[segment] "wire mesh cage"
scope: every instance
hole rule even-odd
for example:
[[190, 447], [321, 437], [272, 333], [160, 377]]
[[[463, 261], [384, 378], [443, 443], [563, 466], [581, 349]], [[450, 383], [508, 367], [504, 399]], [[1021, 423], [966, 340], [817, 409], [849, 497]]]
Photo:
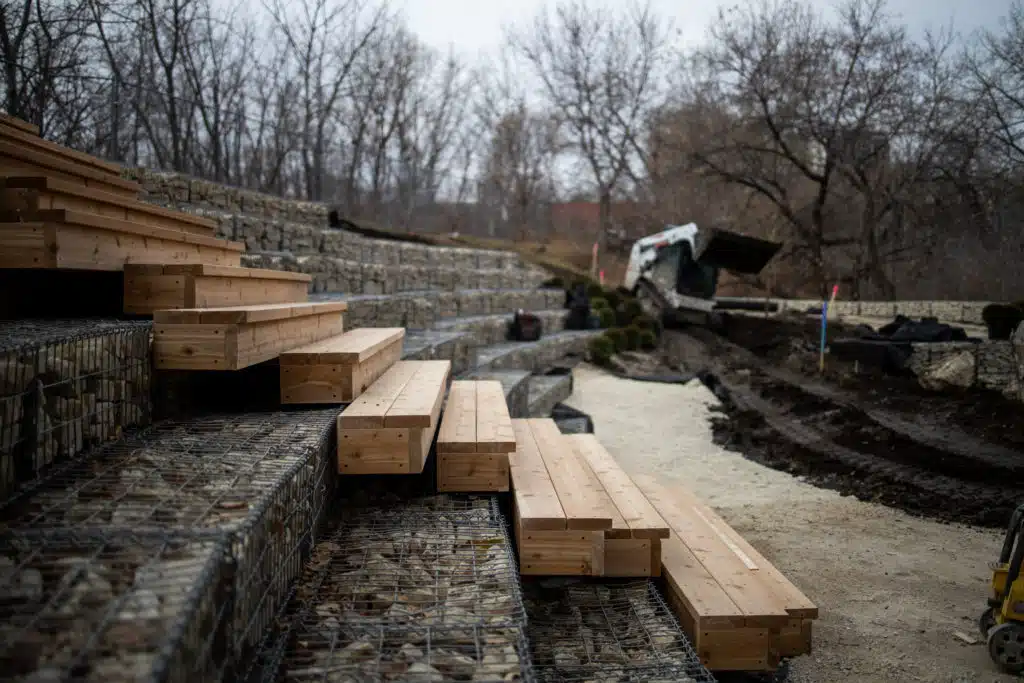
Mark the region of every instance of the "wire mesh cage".
[[303, 561], [326, 514], [335, 479], [331, 447], [337, 409], [327, 410], [221, 415], [180, 422], [166, 422], [103, 447], [54, 470], [49, 476], [8, 501], [0, 511], [0, 521], [15, 529], [61, 529], [69, 533], [101, 526], [111, 533], [146, 531], [205, 537], [229, 536], [229, 552], [235, 565], [236, 581], [232, 633], [239, 657], [256, 645], [285, 597], [292, 581], [302, 572]]
[[150, 392], [151, 370], [150, 339], [151, 323], [107, 320], [22, 320], [0, 322], [0, 499], [10, 494], [20, 482], [31, 480], [55, 460], [76, 455], [87, 448], [120, 436], [123, 430], [149, 424], [151, 412]]
[[228, 635], [231, 588], [223, 543], [215, 540], [175, 539], [123, 534], [114, 539], [97, 532], [69, 535], [32, 532], [24, 534], [8, 533], [0, 536], [0, 675], [1, 680], [48, 681], [199, 683], [220, 681], [230, 657]]
[[341, 517], [338, 530], [315, 547], [306, 572], [296, 588], [295, 611], [298, 620], [318, 622], [325, 618], [338, 619], [346, 623], [380, 623], [430, 625], [521, 625], [526, 618], [518, 576], [507, 531], [493, 499], [435, 496], [408, 501], [395, 507], [346, 510]]
[[621, 583], [587, 583], [577, 580], [554, 579], [531, 582], [524, 589], [528, 618], [527, 633], [538, 680], [547, 683], [562, 683], [600, 680], [607, 683], [644, 682], [702, 683], [715, 681], [710, 672], [705, 668], [661, 596], [651, 581], [629, 581]]
[[[277, 632], [271, 635], [247, 680], [270, 680], [290, 663], [291, 649], [309, 647], [314, 651], [334, 646], [314, 642], [321, 631], [342, 625], [372, 631], [377, 626], [397, 632], [434, 628], [450, 634], [466, 629], [513, 630], [523, 626], [525, 611], [507, 532], [495, 499], [487, 497], [436, 495], [391, 503], [381, 507], [345, 507], [335, 519], [337, 528], [315, 546], [302, 577], [296, 584], [290, 601], [277, 620]], [[405, 670], [386, 670], [329, 674], [325, 680], [415, 680], [394, 675]], [[443, 672], [422, 680], [442, 680]], [[472, 680], [446, 676], [443, 680]]]
[[399, 681], [406, 683], [433, 683], [439, 681], [473, 681], [479, 683], [505, 683], [509, 681], [536, 681], [522, 627], [499, 628], [476, 626], [448, 627], [424, 626], [352, 625], [336, 620], [310, 631], [292, 632], [278, 667], [270, 671], [264, 681], [288, 681], [372, 683]]

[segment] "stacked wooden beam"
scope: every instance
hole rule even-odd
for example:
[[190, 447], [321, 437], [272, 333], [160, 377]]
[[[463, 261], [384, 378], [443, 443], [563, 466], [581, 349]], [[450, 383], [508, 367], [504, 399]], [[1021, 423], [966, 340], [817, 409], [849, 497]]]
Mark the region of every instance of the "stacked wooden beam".
[[528, 575], [655, 576], [660, 573], [660, 540], [668, 536], [669, 527], [592, 435], [572, 437], [561, 434], [551, 419], [513, 420], [517, 449], [510, 459], [514, 506], [514, 528], [519, 548], [521, 574]]
[[452, 383], [437, 441], [437, 489], [443, 492], [503, 492], [509, 490], [509, 453], [516, 450], [516, 440], [503, 389], [499, 381], [460, 381]]
[[671, 529], [670, 536], [662, 541], [662, 572], [669, 601], [705, 665], [710, 669], [720, 671], [775, 670], [781, 658], [809, 653], [811, 649], [811, 623], [818, 615], [818, 608], [777, 569], [696, 496], [679, 486], [668, 488], [649, 476], [637, 477], [637, 483], [645, 496], [664, 517]]
[[423, 472], [437, 430], [451, 371], [451, 361], [400, 361], [393, 366], [342, 412], [338, 419], [338, 449], [339, 471], [343, 474], [407, 474]]
[[340, 335], [282, 353], [280, 357], [280, 380], [281, 400], [283, 404], [336, 403], [354, 401], [401, 358], [405, 328], [359, 328]]

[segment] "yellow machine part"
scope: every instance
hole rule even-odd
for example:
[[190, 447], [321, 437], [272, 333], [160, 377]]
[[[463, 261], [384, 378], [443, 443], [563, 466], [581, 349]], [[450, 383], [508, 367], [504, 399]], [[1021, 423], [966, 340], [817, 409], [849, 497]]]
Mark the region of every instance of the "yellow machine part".
[[1024, 574], [1018, 577], [1010, 588], [1009, 593], [1005, 593], [1006, 583], [1008, 572], [1008, 565], [1004, 564], [995, 567], [993, 571], [992, 584], [993, 594], [997, 596], [1005, 595], [1000, 609], [997, 610], [996, 623], [1003, 623], [1007, 621], [1013, 621], [1024, 622]]

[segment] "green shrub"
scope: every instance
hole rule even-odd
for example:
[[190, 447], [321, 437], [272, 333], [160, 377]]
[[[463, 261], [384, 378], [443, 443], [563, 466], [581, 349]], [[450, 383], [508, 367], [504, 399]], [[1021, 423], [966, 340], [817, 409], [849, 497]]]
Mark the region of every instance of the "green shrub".
[[598, 283], [590, 282], [587, 286], [587, 292], [588, 296], [592, 299], [599, 297], [604, 297], [604, 291], [602, 287]]
[[615, 326], [616, 318], [616, 313], [609, 308], [599, 309], [594, 312], [599, 316], [601, 328], [610, 328]]
[[598, 311], [606, 309], [612, 310], [607, 300], [601, 297], [597, 297], [595, 298], [591, 298], [590, 302], [591, 310]]
[[626, 344], [626, 350], [636, 350], [640, 348], [640, 340], [639, 340], [641, 329], [633, 325], [631, 325], [625, 328]]
[[588, 347], [591, 361], [598, 365], [607, 365], [615, 351], [615, 347], [613, 341], [603, 334], [590, 340]]
[[659, 337], [662, 331], [662, 327], [660, 321], [653, 317], [645, 313], [636, 318], [632, 323], [644, 330], [650, 331], [656, 339]]
[[633, 323], [636, 318], [644, 314], [643, 308], [636, 299], [626, 299], [620, 306], [618, 310], [619, 315], [618, 317], [620, 325], [627, 326]]
[[607, 301], [609, 305], [613, 310], [618, 309], [622, 301], [621, 295], [616, 290], [607, 290], [603, 292], [603, 296]]
[[627, 339], [625, 330], [622, 328], [613, 328], [607, 330], [604, 334], [612, 343], [616, 352], [620, 352], [627, 349]]
[[982, 311], [982, 317], [988, 329], [989, 339], [1000, 340], [1010, 339], [1015, 329], [1024, 319], [1024, 310], [1016, 305], [995, 303], [987, 305]]
[[649, 351], [655, 349], [657, 346], [657, 338], [654, 332], [649, 329], [641, 329], [639, 332], [639, 346], [642, 350]]

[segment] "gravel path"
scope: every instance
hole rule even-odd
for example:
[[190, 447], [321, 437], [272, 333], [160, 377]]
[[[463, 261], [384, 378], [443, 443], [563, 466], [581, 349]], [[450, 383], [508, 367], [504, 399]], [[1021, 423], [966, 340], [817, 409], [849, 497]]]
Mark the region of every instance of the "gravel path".
[[1001, 532], [934, 522], [818, 488], [776, 470], [769, 469], [713, 444], [708, 416], [717, 399], [697, 380], [684, 386], [624, 381], [586, 365], [576, 368], [574, 394], [567, 403], [592, 415], [597, 437], [628, 472], [675, 479], [696, 493], [819, 605], [822, 614], [814, 628], [814, 652], [791, 662], [790, 682], [877, 682], [979, 683], [1021, 681], [997, 672], [983, 644], [965, 645], [953, 635], [957, 631], [976, 636], [975, 619], [985, 606], [989, 576], [988, 563], [996, 558], [1002, 538]]

